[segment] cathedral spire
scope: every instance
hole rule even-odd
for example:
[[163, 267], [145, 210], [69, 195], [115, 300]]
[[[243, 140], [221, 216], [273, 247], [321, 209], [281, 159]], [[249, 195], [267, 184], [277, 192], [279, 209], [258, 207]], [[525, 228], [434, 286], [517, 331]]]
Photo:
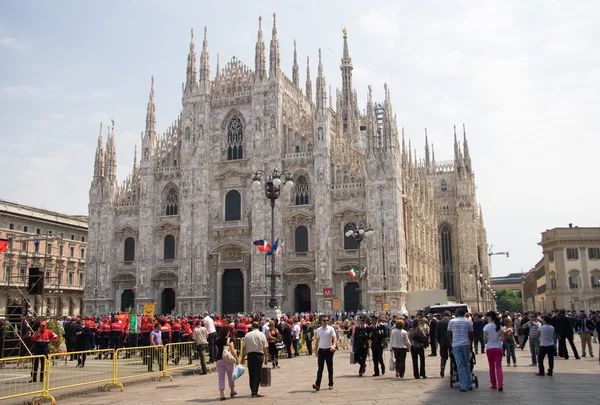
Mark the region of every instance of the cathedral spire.
[[220, 75], [220, 60], [219, 53], [217, 53], [216, 71], [216, 77]]
[[94, 177], [103, 177], [104, 173], [104, 152], [102, 142], [103, 142], [102, 135], [102, 129], [103, 125], [101, 121], [100, 125], [100, 129], [98, 138], [98, 142], [95, 156], [94, 173]]
[[154, 76], [152, 76], [151, 81], [151, 86], [148, 104], [147, 106], [146, 123], [146, 136], [154, 137], [156, 134], [156, 110], [154, 92]]
[[116, 150], [114, 132], [114, 120], [111, 119], [112, 126], [109, 130], [109, 133], [106, 144], [105, 160], [105, 164], [104, 168], [105, 176], [108, 179], [109, 183], [114, 184], [116, 181], [117, 172], [116, 157]]
[[433, 173], [435, 173], [436, 169], [435, 167], [436, 165], [435, 154], [434, 149], [434, 145], [432, 142], [431, 149], [431, 153], [432, 159], [431, 161]]
[[428, 139], [427, 128], [425, 128], [425, 164], [427, 171], [428, 172], [429, 172], [430, 164], [430, 155]]
[[256, 77], [258, 81], [262, 81], [266, 76], [266, 67], [265, 44], [263, 39], [262, 24], [262, 16], [259, 16], [259, 27], [257, 36], [257, 40], [255, 48], [255, 69]]
[[366, 110], [366, 130], [367, 152], [368, 154], [372, 154], [376, 149], [380, 148], [379, 142], [378, 131], [374, 107], [372, 99], [372, 88], [369, 84], [368, 89], [367, 103]]
[[462, 154], [460, 150], [459, 142], [457, 141], [456, 126], [455, 124], [454, 126], [454, 145], [455, 163], [457, 170], [457, 171], [461, 171], [463, 167], [463, 163]]
[[307, 57], [307, 61], [306, 80], [306, 95], [311, 102], [312, 102], [312, 83], [310, 73], [310, 63], [308, 55]]
[[323, 74], [323, 68], [322, 61], [321, 48], [319, 48], [319, 53], [318, 74], [316, 82], [317, 89], [316, 92], [316, 107], [317, 111], [319, 111], [324, 114], [327, 108], [327, 94], [325, 78]]
[[133, 164], [132, 175], [132, 179], [136, 179], [137, 177], [138, 169], [137, 150], [137, 145], [138, 144], [134, 145], [134, 153]]
[[353, 68], [352, 61], [349, 54], [347, 36], [348, 32], [345, 27], [343, 30], [343, 39], [344, 43], [343, 48], [343, 55], [340, 67], [342, 75], [342, 108], [341, 112], [342, 116], [344, 132], [346, 133], [353, 130], [353, 119], [355, 111], [352, 92], [352, 72]]
[[293, 62], [292, 77], [292, 81], [296, 87], [299, 87], [299, 68], [297, 60], [296, 40], [294, 40], [294, 45]]
[[186, 81], [184, 90], [186, 93], [190, 93], [194, 91], [197, 87], [196, 62], [196, 58], [194, 40], [194, 32], [192, 27], [191, 31], [191, 35], [190, 46], [187, 61], [186, 77]]
[[208, 48], [207, 32], [207, 28], [205, 25], [204, 30], [204, 34], [202, 50], [200, 61], [200, 91], [206, 94], [210, 92], [210, 66]]
[[467, 139], [466, 132], [465, 124], [463, 122], [463, 142], [464, 156], [465, 162], [468, 168], [470, 168], [470, 157], [468, 143]]
[[280, 60], [279, 43], [277, 38], [276, 15], [274, 12], [273, 16], [273, 20], [272, 37], [270, 45], [270, 66], [269, 77], [272, 78], [274, 77], [277, 78], [277, 75], [280, 69]]

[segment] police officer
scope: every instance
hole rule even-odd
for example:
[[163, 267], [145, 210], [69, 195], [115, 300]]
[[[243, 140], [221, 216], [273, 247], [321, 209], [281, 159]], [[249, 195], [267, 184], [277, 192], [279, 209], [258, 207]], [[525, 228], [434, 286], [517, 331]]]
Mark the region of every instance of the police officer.
[[387, 335], [385, 326], [381, 323], [378, 316], [373, 315], [371, 318], [372, 320], [370, 330], [371, 347], [374, 365], [374, 376], [379, 376], [379, 365], [381, 365], [381, 374], [384, 375], [385, 373], [385, 365], [383, 359], [383, 353]]
[[[39, 355], [49, 356], [49, 346], [50, 342], [57, 343], [59, 340], [58, 336], [52, 331], [47, 329], [47, 322], [42, 320], [38, 329], [31, 337], [33, 344], [32, 353], [34, 356]], [[40, 378], [39, 382], [43, 382], [44, 378], [45, 364], [45, 359], [35, 358], [33, 364], [32, 379], [30, 382], [37, 382], [37, 372], [40, 361], [41, 363]]]
[[366, 319], [366, 315], [363, 313], [359, 313], [356, 325], [353, 332], [355, 360], [360, 365], [359, 372], [359, 377], [362, 377], [366, 369], [366, 360], [368, 348], [368, 343], [369, 339], [370, 329], [365, 323]]

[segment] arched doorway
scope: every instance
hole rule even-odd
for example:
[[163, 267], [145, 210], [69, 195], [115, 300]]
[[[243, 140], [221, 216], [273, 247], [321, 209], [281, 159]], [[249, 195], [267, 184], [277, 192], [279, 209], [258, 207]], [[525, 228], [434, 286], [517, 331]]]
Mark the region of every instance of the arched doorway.
[[244, 280], [243, 275], [240, 269], [225, 269], [222, 278], [222, 313], [227, 314], [231, 314], [245, 311], [244, 310]]
[[170, 314], [175, 308], [175, 293], [173, 289], [169, 288], [165, 288], [161, 294], [161, 313], [165, 315]]
[[306, 284], [298, 284], [294, 289], [294, 311], [299, 313], [304, 312], [311, 312], [311, 292], [310, 287]]
[[359, 286], [357, 282], [348, 282], [344, 288], [344, 310], [348, 312], [352, 311], [356, 313], [358, 309], [359, 303]]
[[121, 297], [121, 311], [125, 312], [134, 307], [135, 299], [135, 294], [132, 289], [127, 289], [122, 292]]

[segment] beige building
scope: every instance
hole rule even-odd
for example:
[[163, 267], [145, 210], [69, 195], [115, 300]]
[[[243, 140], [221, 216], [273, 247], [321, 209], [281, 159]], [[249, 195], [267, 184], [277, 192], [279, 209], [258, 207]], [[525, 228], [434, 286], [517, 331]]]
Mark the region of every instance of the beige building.
[[[83, 304], [83, 294], [85, 279], [85, 259], [87, 247], [87, 216], [71, 216], [0, 200], [0, 239], [8, 240], [8, 249], [0, 255], [0, 315], [5, 315], [7, 302], [17, 299], [21, 302], [27, 298], [31, 309], [37, 315], [58, 316], [81, 314]], [[39, 270], [43, 279], [43, 287], [40, 294], [29, 294], [28, 279], [32, 268]]]
[[[159, 312], [208, 310], [227, 313], [266, 310], [270, 294], [270, 267], [252, 243], [270, 236], [271, 212], [264, 191], [254, 191], [250, 185], [257, 169], [270, 173], [276, 168], [291, 173], [295, 188], [282, 193], [275, 206], [275, 237], [287, 242], [276, 262], [276, 295], [283, 311], [330, 311], [336, 298], [343, 310], [356, 311], [359, 299], [358, 283], [348, 277], [348, 271], [359, 264], [369, 270], [361, 288], [364, 308], [381, 310], [386, 303], [392, 312], [405, 312], [408, 292], [446, 289], [451, 299], [475, 304], [475, 282], [468, 274], [481, 270], [488, 278], [485, 229], [475, 193], [475, 180], [464, 129], [462, 146], [454, 133], [454, 160], [436, 163], [432, 145], [427, 145], [424, 159], [419, 160], [399, 128], [387, 85], [380, 83], [384, 90], [384, 100], [374, 100], [370, 86], [364, 103], [359, 103], [352, 81], [353, 64], [347, 30], [340, 37], [340, 88], [331, 91], [325, 80], [322, 55], [319, 49], [315, 79], [306, 60], [305, 86], [301, 85], [297, 50], [294, 44], [291, 78], [280, 64], [280, 48], [274, 15], [269, 46], [265, 48], [261, 19], [258, 27], [253, 70], [234, 57], [212, 76], [206, 28], [199, 59], [196, 55], [193, 35], [188, 53], [181, 113], [161, 136], [157, 129], [154, 79], [150, 92], [139, 160], [133, 153], [133, 171], [121, 182], [117, 182], [116, 152], [113, 125], [106, 142], [99, 136], [90, 195], [90, 270], [86, 283], [85, 306], [87, 313], [105, 313], [133, 303], [139, 311], [145, 303], [156, 303]], [[355, 225], [372, 226], [374, 234], [363, 242], [359, 261], [356, 241], [344, 234]]]
[[586, 311], [600, 309], [600, 227], [574, 227], [570, 224], [568, 228], [556, 228], [542, 232], [542, 239], [539, 244], [543, 249], [543, 257], [529, 273], [522, 280], [524, 309], [540, 311], [541, 310], [564, 309], [574, 311], [582, 310]]

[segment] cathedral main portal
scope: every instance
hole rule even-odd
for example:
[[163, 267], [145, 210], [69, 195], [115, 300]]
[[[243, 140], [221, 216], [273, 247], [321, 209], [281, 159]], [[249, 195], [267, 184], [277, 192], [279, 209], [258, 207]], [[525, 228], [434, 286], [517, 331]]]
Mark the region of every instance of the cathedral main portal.
[[240, 269], [225, 269], [222, 278], [222, 312], [225, 314], [230, 314], [244, 312], [244, 278]]
[[348, 312], [354, 311], [355, 313], [358, 309], [359, 299], [359, 286], [357, 282], [348, 282], [344, 287], [344, 310]]
[[310, 287], [306, 284], [300, 284], [295, 287], [294, 292], [294, 312], [300, 313], [303, 312], [311, 312], [311, 292]]

